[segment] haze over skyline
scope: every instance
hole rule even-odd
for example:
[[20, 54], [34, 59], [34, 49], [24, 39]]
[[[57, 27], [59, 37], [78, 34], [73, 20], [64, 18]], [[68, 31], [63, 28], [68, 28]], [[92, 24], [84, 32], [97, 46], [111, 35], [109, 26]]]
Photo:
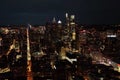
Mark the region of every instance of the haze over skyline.
[[64, 22], [65, 20], [65, 14], [66, 12], [70, 14], [75, 14], [76, 21], [80, 24], [119, 24], [120, 22], [120, 4], [119, 6], [120, 0], [1, 0], [0, 3], [0, 24], [6, 24], [4, 25], [13, 24], [25, 24], [29, 23], [32, 24], [44, 24], [48, 21], [51, 21], [53, 17], [56, 17], [56, 20], [60, 20], [59, 19]]

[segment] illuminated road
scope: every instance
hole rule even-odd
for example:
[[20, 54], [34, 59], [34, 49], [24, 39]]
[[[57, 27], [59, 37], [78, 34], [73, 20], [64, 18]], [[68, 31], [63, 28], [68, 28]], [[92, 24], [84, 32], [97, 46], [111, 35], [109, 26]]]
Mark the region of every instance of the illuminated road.
[[26, 67], [27, 71], [27, 80], [33, 80], [32, 69], [31, 70], [32, 65], [31, 58], [30, 50], [30, 46], [29, 33], [29, 28], [26, 29], [27, 33], [27, 69]]
[[101, 53], [97, 51], [93, 52], [95, 51], [91, 52], [90, 54], [86, 54], [84, 55], [89, 56], [94, 60], [92, 61], [96, 63], [94, 64], [103, 64], [107, 66], [113, 66], [113, 68], [119, 72], [118, 68], [119, 70], [118, 63], [115, 62], [108, 58], [104, 57], [105, 56]]

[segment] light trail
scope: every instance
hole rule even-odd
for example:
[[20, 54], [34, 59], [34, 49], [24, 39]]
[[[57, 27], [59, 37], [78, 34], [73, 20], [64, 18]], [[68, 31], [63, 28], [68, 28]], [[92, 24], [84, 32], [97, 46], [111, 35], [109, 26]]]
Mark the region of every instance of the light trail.
[[[27, 33], [27, 80], [33, 80], [33, 77], [31, 68], [32, 64], [31, 60], [30, 47], [29, 32], [29, 28], [26, 29]], [[29, 26], [30, 26], [30, 25], [29, 24]]]

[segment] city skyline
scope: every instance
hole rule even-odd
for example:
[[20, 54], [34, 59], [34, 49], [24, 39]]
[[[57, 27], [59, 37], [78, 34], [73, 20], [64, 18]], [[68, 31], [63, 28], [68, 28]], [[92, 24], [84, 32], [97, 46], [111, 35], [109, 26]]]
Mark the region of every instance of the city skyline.
[[52, 21], [52, 18], [55, 17], [56, 17], [56, 20], [60, 20], [59, 19], [64, 22], [65, 22], [65, 14], [66, 12], [70, 14], [74, 14], [75, 16], [76, 22], [78, 22], [80, 24], [119, 24], [120, 22], [120, 7], [119, 5], [120, 1], [118, 0], [115, 1], [111, 0], [98, 0], [100, 1], [92, 0], [57, 0], [22, 0], [17, 0], [13, 1], [1, 0], [0, 7], [1, 12], [0, 17], [0, 24], [6, 25], [13, 24], [29, 24], [27, 23], [34, 24], [44, 24], [48, 21]]

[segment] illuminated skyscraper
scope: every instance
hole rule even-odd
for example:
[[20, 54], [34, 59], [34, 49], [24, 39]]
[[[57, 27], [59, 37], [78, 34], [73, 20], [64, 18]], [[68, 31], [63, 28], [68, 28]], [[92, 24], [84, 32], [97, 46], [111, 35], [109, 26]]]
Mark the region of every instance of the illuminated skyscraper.
[[69, 39], [67, 40], [69, 45], [75, 46], [74, 47], [75, 49], [76, 36], [76, 28], [75, 19], [75, 15], [71, 15], [69, 16], [67, 12], [66, 14], [66, 23], [67, 29], [66, 27], [67, 32], [67, 36], [69, 36]]
[[69, 26], [69, 16], [67, 12], [66, 15], [66, 25]]
[[62, 21], [60, 20], [59, 19], [58, 24], [62, 24]]
[[2, 37], [0, 37], [0, 46], [2, 46]]
[[70, 24], [72, 36], [72, 41], [75, 40], [76, 40], [76, 35], [75, 24], [76, 26], [74, 19], [75, 19], [75, 15], [71, 15], [70, 18]]
[[62, 21], [60, 19], [58, 22], [58, 27], [61, 28], [62, 26]]
[[55, 16], [52, 21], [52, 23], [56, 23], [56, 21]]
[[71, 15], [70, 18], [70, 33], [71, 41], [72, 49], [75, 50], [76, 50], [76, 26], [75, 19], [75, 15]]

